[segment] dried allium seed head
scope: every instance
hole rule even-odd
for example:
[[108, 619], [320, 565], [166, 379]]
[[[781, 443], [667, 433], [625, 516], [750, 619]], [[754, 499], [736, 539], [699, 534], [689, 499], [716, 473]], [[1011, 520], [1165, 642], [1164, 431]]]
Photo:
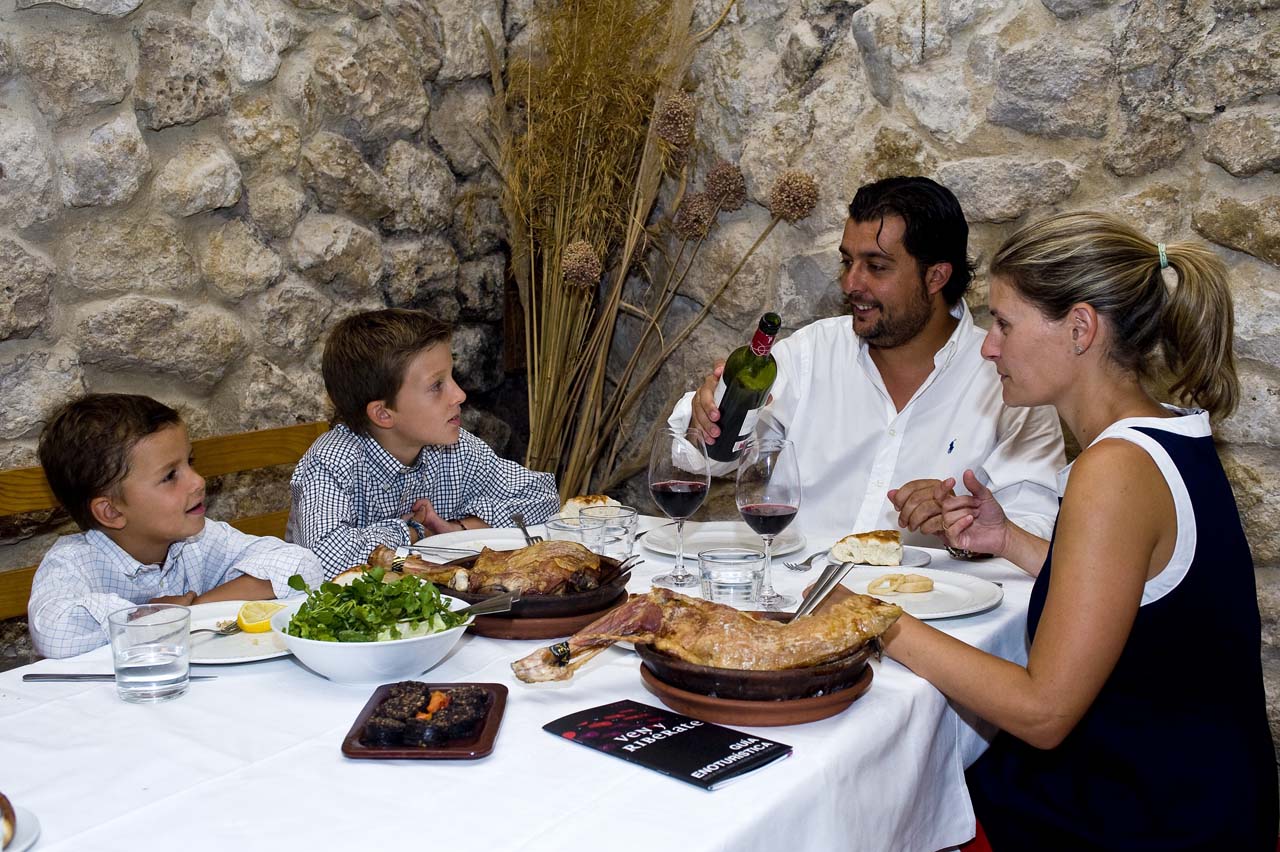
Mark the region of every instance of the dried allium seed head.
[[668, 97], [657, 111], [654, 121], [654, 130], [657, 136], [676, 148], [681, 149], [688, 145], [692, 138], [695, 116], [695, 106], [693, 98], [686, 92], [678, 90]]
[[566, 245], [562, 257], [562, 270], [565, 281], [571, 284], [587, 288], [594, 287], [599, 281], [602, 271], [602, 265], [591, 245], [583, 240], [578, 240]]
[[784, 173], [775, 184], [771, 192], [769, 208], [772, 215], [776, 218], [792, 222], [800, 221], [810, 215], [816, 205], [819, 196], [818, 185], [812, 176], [802, 171], [792, 170]]
[[721, 161], [710, 170], [706, 179], [706, 194], [718, 202], [722, 211], [736, 211], [744, 205], [747, 199], [744, 176], [739, 167], [729, 162]]
[[706, 235], [714, 221], [717, 205], [704, 193], [695, 193], [685, 197], [673, 221], [673, 230], [682, 240], [691, 240], [700, 239]]

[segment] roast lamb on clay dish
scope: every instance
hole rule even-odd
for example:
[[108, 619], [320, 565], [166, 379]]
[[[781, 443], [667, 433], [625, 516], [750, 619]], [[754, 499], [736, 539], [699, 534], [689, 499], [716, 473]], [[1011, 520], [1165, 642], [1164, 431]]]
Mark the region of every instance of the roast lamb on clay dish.
[[[522, 594], [551, 595], [587, 591], [600, 587], [601, 561], [599, 556], [579, 543], [566, 541], [544, 541], [513, 551], [497, 551], [484, 548], [476, 558], [443, 565], [429, 562], [414, 555], [408, 556], [401, 565], [401, 570], [457, 591], [477, 593], [493, 593], [514, 592]], [[369, 557], [368, 565], [392, 569], [397, 561], [395, 550], [379, 545]]]
[[567, 642], [539, 650], [511, 664], [513, 671], [521, 681], [536, 682], [570, 679], [576, 669], [617, 640], [651, 644], [658, 650], [691, 663], [717, 668], [764, 671], [793, 669], [816, 665], [844, 657], [887, 630], [901, 616], [901, 608], [858, 593], [789, 624], [760, 619], [725, 605], [689, 597], [658, 587], [645, 595], [637, 595], [573, 635]]

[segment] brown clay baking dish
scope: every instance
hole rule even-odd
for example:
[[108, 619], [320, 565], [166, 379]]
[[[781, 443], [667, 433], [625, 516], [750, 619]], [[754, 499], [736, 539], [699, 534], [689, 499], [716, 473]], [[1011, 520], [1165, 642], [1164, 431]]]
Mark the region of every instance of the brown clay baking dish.
[[[727, 699], [773, 701], [799, 699], [829, 694], [852, 686], [862, 678], [869, 658], [876, 651], [876, 643], [870, 642], [842, 658], [818, 665], [778, 671], [755, 671], [717, 668], [690, 663], [659, 651], [650, 644], [636, 643], [635, 649], [652, 675], [664, 682], [687, 692]], [[757, 616], [782, 621], [790, 620], [791, 613], [752, 613]]]
[[[601, 582], [597, 588], [582, 592], [575, 592], [562, 595], [526, 595], [514, 603], [510, 612], [502, 615], [506, 618], [562, 618], [600, 611], [616, 600], [630, 578], [630, 570], [621, 571], [621, 564], [618, 560], [601, 556]], [[469, 603], [477, 603], [493, 595], [489, 593], [481, 593], [457, 591], [440, 584], [435, 584], [441, 592], [461, 599]], [[479, 555], [449, 561], [444, 565], [470, 567]]]

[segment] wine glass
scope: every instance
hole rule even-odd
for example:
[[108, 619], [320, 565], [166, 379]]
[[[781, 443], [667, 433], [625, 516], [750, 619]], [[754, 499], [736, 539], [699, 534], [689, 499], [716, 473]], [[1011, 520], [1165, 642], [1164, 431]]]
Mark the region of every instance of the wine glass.
[[744, 520], [763, 540], [765, 552], [764, 574], [758, 604], [762, 610], [781, 610], [796, 603], [796, 597], [778, 594], [771, 584], [771, 550], [774, 537], [785, 529], [796, 516], [802, 497], [802, 489], [794, 444], [790, 441], [778, 439], [760, 439], [748, 444], [740, 458], [736, 482], [736, 502]]
[[653, 578], [652, 585], [678, 589], [690, 589], [699, 586], [699, 578], [684, 566], [683, 524], [702, 504], [706, 498], [710, 482], [709, 466], [704, 442], [697, 430], [686, 432], [663, 428], [655, 438], [651, 454], [648, 474], [650, 491], [659, 508], [675, 522], [677, 543], [674, 567], [670, 573]]

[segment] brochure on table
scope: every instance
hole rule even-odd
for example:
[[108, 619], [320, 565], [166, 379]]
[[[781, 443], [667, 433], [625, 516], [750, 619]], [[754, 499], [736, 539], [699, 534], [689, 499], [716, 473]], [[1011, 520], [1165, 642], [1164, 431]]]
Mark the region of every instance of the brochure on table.
[[565, 739], [660, 772], [711, 791], [792, 753], [790, 746], [631, 700], [624, 700], [570, 714], [544, 725], [544, 729]]

